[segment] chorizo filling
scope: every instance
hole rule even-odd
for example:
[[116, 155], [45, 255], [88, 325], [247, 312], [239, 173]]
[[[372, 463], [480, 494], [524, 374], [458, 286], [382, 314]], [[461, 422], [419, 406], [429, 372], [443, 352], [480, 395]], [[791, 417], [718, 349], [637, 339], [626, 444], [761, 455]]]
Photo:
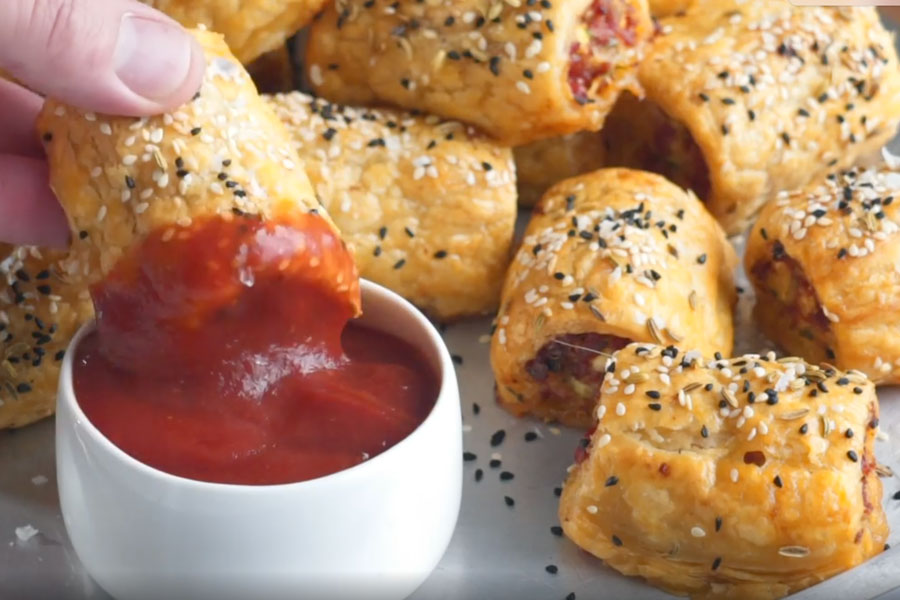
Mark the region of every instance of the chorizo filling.
[[590, 407], [599, 394], [599, 390], [605, 376], [610, 354], [626, 346], [630, 341], [620, 337], [595, 333], [561, 335], [547, 342], [525, 366], [526, 371], [532, 379], [540, 384], [542, 401], [561, 408], [571, 406], [574, 400]]
[[594, 0], [582, 16], [580, 24], [575, 30], [574, 39], [570, 46], [570, 60], [568, 76], [570, 86], [574, 99], [581, 104], [591, 102], [604, 88], [609, 83], [610, 75], [615, 76], [616, 70], [631, 66], [634, 61], [630, 58], [631, 52], [624, 52], [622, 47], [633, 48], [637, 41], [637, 30], [638, 20], [634, 7], [627, 3], [614, 0]]
[[806, 276], [802, 266], [793, 258], [787, 254], [781, 242], [775, 241], [771, 246], [771, 259], [764, 259], [756, 262], [751, 269], [751, 275], [760, 287], [768, 291], [770, 297], [766, 310], [775, 315], [782, 315], [794, 327], [801, 337], [825, 349], [825, 358], [831, 359], [835, 358], [829, 348], [831, 336], [830, 322], [827, 317], [816, 292]]

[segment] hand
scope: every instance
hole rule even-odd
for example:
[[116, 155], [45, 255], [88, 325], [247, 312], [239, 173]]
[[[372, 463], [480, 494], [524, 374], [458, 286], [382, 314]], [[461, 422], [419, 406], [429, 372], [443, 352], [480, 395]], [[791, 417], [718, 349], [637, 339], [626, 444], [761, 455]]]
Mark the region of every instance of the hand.
[[[198, 90], [204, 68], [203, 54], [196, 41], [175, 22], [158, 12], [133, 0], [0, 0], [0, 71], [5, 71], [30, 89], [91, 111], [132, 116], [154, 115], [187, 102]], [[34, 127], [35, 119], [43, 101], [39, 95], [0, 76], [0, 242], [64, 247], [70, 235], [66, 219], [48, 185], [48, 168]]]

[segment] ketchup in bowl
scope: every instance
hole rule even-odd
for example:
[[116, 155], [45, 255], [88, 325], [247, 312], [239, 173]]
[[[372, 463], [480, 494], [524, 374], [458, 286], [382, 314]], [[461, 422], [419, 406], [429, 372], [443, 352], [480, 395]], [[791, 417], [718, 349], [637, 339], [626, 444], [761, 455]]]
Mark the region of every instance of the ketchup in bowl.
[[155, 232], [119, 262], [107, 278], [92, 290], [97, 316], [97, 330], [80, 343], [74, 364], [73, 381], [79, 404], [89, 419], [110, 441], [137, 460], [171, 474], [208, 482], [263, 485], [304, 481], [337, 472], [374, 457], [409, 435], [426, 417], [436, 401], [440, 382], [421, 352], [395, 336], [352, 323], [359, 291], [352, 259], [338, 237], [319, 216], [303, 214], [273, 223], [242, 215], [208, 219], [178, 230]]

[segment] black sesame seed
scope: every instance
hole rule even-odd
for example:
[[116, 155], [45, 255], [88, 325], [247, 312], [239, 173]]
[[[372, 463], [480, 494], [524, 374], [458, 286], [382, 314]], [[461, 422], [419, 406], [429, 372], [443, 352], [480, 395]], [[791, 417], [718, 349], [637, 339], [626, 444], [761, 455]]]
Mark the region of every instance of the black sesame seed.
[[524, 434], [524, 439], [526, 442], [530, 442], [534, 441], [538, 439], [538, 437], [537, 433], [533, 431], [529, 431]]
[[657, 403], [650, 403], [647, 407], [654, 411], [660, 411], [662, 407], [661, 404]]
[[716, 557], [713, 562], [712, 565], [712, 570], [717, 570], [721, 564], [722, 561], [721, 557]]
[[576, 595], [573, 591], [566, 596], [565, 600], [576, 600]]
[[504, 501], [507, 507], [512, 507], [516, 504], [515, 503], [514, 499], [509, 496], [504, 496]]
[[556, 497], [560, 497], [562, 492], [562, 488], [560, 487], [554, 487], [554, 491], [553, 489], [554, 494]]
[[376, 257], [380, 256], [382, 252], [382, 250], [381, 246], [376, 246], [373, 251], [373, 255]]
[[857, 462], [858, 461], [858, 457], [857, 453], [853, 450], [849, 450], [847, 453], [847, 457], [853, 462]]
[[854, 433], [852, 429], [851, 428], [847, 428], [845, 432], [845, 437], [849, 439], [854, 437]]
[[482, 480], [483, 476], [483, 470], [480, 468], [476, 469], [476, 470], [474, 474], [474, 478], [476, 482], [478, 482]]
[[565, 274], [561, 272], [557, 272], [552, 276], [557, 280], [562, 280], [565, 278]]
[[805, 435], [808, 431], [808, 424], [804, 423], [799, 429], [799, 433]]
[[202, 129], [201, 127], [195, 127], [190, 130], [191, 135], [194, 136], [198, 135], [201, 133]]
[[492, 56], [489, 61], [489, 67], [491, 71], [495, 76], [499, 76], [500, 72], [500, 60], [501, 60], [499, 56]]
[[87, 231], [81, 230], [83, 231], [79, 231], [79, 238], [82, 239], [82, 240], [87, 238], [89, 234], [88, 233]]
[[708, 95], [702, 92], [700, 94], [699, 92], [699, 97], [702, 101], [707, 102], [708, 102], [710, 98], [709, 97]]
[[864, 392], [863, 388], [859, 387], [854, 387], [853, 390], [854, 394], [860, 395]]
[[898, 491], [893, 494], [892, 499], [900, 501], [900, 491]]
[[612, 541], [615, 546], [622, 546], [623, 544], [622, 540], [615, 535], [612, 536]]
[[500, 473], [499, 477], [501, 481], [510, 481], [514, 478], [514, 474], [508, 471], [504, 471]]
[[558, 526], [551, 526], [550, 530], [553, 535], [559, 537], [563, 536], [563, 531], [562, 527]]
[[36, 287], [37, 291], [44, 295], [48, 295], [52, 293], [51, 286], [44, 284], [45, 285], [40, 285]]
[[491, 459], [489, 462], [489, 467], [491, 468], [495, 468], [495, 469], [500, 467], [502, 463], [502, 461], [498, 459]]
[[327, 141], [331, 141], [337, 133], [337, 130], [333, 128], [329, 127], [324, 133], [323, 131], [322, 137]]
[[442, 259], [446, 257], [448, 253], [447, 252], [446, 250], [439, 250], [434, 254], [434, 258], [438, 259]]
[[493, 168], [491, 164], [487, 162], [482, 162], [482, 166], [485, 171], [491, 171]]
[[395, 270], [399, 270], [405, 265], [406, 261], [405, 259], [399, 259], [393, 266], [394, 271]]
[[467, 462], [477, 460], [477, 455], [471, 452], [467, 451], [466, 450], [463, 454], [463, 460]]
[[21, 394], [31, 392], [32, 389], [30, 385], [26, 383], [19, 383], [16, 387], [16, 391]]
[[505, 430], [501, 429], [492, 434], [490, 439], [490, 443], [491, 447], [496, 447], [500, 445], [504, 441], [506, 434]]
[[704, 438], [708, 438], [709, 434], [708, 429], [706, 425], [703, 425], [701, 429], [701, 436]]
[[845, 377], [842, 377], [837, 380], [837, 384], [840, 386], [845, 386], [849, 384], [849, 379]]
[[718, 532], [720, 531], [723, 523], [723, 521], [722, 517], [716, 517], [715, 522], [715, 531]]
[[654, 390], [649, 390], [645, 392], [647, 396], [653, 399], [658, 399], [660, 398], [660, 394], [658, 391]]
[[779, 475], [776, 475], [774, 479], [773, 478], [773, 483], [779, 488], [783, 488], [783, 482]]
[[558, 573], [558, 568], [556, 565], [550, 564], [545, 567], [546, 572], [550, 574], [554, 574], [554, 575]]
[[51, 132], [47, 132], [43, 134], [42, 138], [44, 142], [51, 142], [53, 138], [53, 134]]
[[608, 487], [615, 486], [619, 481], [618, 477], [614, 476], [610, 476], [606, 481], [605, 483], [605, 487]]
[[64, 350], [59, 350], [54, 356], [54, 360], [59, 361], [60, 361], [64, 358], [65, 352]]

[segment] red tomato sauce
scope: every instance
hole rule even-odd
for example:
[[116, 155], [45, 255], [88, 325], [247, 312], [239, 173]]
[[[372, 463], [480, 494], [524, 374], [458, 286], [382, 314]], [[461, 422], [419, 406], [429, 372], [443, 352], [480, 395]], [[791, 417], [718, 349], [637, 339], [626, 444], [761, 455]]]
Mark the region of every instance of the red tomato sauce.
[[130, 255], [123, 258], [104, 282], [91, 291], [97, 312], [97, 331], [83, 340], [74, 359], [74, 388], [80, 405], [92, 423], [118, 447], [141, 462], [172, 474], [203, 481], [240, 484], [277, 484], [309, 480], [351, 467], [379, 454], [408, 436], [428, 415], [438, 395], [439, 381], [424, 356], [399, 338], [350, 322], [358, 302], [358, 286], [352, 259], [336, 234], [315, 215], [302, 215], [287, 222], [265, 223], [252, 217], [214, 218], [171, 233], [154, 232]]

